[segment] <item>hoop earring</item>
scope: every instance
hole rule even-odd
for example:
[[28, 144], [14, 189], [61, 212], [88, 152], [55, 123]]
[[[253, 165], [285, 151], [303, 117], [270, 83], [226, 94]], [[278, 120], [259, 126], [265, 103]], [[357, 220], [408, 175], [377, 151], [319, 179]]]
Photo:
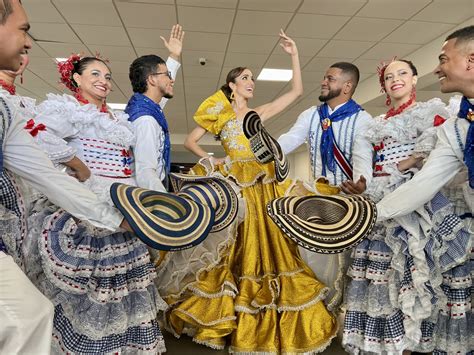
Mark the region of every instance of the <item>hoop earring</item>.
[[390, 106], [391, 104], [391, 99], [389, 95], [387, 93], [387, 97], [385, 103], [386, 106]]
[[233, 91], [232, 91], [230, 96], [230, 100], [233, 101], [235, 100], [235, 96]]

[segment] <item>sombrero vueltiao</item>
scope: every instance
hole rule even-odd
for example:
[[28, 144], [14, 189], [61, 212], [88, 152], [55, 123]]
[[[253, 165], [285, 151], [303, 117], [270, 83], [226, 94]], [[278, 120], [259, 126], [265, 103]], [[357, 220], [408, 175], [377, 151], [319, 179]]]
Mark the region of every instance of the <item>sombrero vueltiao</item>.
[[289, 170], [289, 162], [282, 150], [278, 142], [266, 131], [261, 122], [259, 115], [254, 111], [250, 111], [245, 115], [243, 122], [243, 131], [246, 137], [249, 139], [251, 148], [257, 160], [261, 163], [268, 163], [274, 160], [275, 168], [275, 176], [277, 181], [281, 182], [288, 176]]
[[267, 212], [272, 219], [287, 236], [306, 249], [319, 253], [339, 253], [354, 246], [371, 232], [375, 224], [377, 214], [375, 203], [366, 197], [359, 195], [333, 195], [329, 196], [314, 195], [310, 196], [294, 196], [279, 198], [272, 201], [267, 205]]
[[215, 214], [214, 221], [211, 232], [219, 231], [225, 228], [235, 220], [238, 210], [238, 198], [235, 192], [228, 182], [222, 178], [191, 175], [187, 174], [171, 173], [170, 176], [173, 189], [178, 195], [210, 207], [214, 210]]
[[123, 215], [135, 233], [145, 244], [155, 249], [170, 251], [180, 250], [192, 247], [202, 242], [211, 232], [223, 229], [233, 222], [237, 214], [238, 208], [238, 200], [234, 190], [224, 180], [208, 177], [193, 177], [194, 181], [179, 184], [180, 191], [176, 194], [159, 192], [128, 185], [117, 183], [112, 184], [110, 191], [113, 202]]

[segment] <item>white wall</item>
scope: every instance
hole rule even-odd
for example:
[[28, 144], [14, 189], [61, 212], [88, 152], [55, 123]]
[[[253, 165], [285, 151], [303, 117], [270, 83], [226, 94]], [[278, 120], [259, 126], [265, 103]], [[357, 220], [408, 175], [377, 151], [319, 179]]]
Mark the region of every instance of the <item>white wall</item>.
[[309, 180], [311, 176], [311, 171], [309, 159], [309, 153], [306, 149], [305, 151], [296, 152], [289, 155], [288, 158], [290, 162], [290, 170], [289, 177], [292, 179]]

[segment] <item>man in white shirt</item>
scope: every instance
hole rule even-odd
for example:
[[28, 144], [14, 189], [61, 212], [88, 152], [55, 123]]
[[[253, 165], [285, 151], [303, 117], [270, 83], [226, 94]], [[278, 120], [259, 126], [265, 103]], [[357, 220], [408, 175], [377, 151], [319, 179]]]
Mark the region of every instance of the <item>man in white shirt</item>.
[[162, 192], [166, 191], [165, 187], [170, 167], [170, 135], [167, 122], [162, 110], [166, 104], [167, 100], [173, 98], [173, 87], [177, 72], [180, 66], [179, 59], [182, 49], [184, 34], [180, 25], [176, 25], [172, 28], [169, 42], [161, 37], [170, 54], [166, 63], [157, 55], [146, 55], [138, 58], [131, 64], [129, 75], [134, 93], [127, 106], [125, 112], [129, 114], [129, 119], [135, 129], [136, 141], [133, 148], [134, 153], [136, 177], [138, 186]]
[[[279, 137], [278, 141], [285, 153], [291, 153], [307, 140], [309, 147], [313, 179], [324, 177], [333, 185], [340, 185], [346, 193], [360, 193], [364, 192], [372, 177], [372, 171], [373, 148], [364, 135], [371, 124], [372, 117], [351, 99], [359, 82], [359, 69], [351, 63], [341, 62], [330, 65], [321, 83], [321, 92], [318, 100], [324, 103], [320, 107], [314, 106], [301, 113], [296, 122], [288, 132]], [[327, 303], [330, 308], [336, 307], [340, 300], [342, 295], [344, 272], [347, 256], [345, 252], [337, 255], [316, 254], [305, 249], [299, 248], [303, 258], [313, 270], [318, 278], [326, 284], [331, 290]]]
[[[131, 229], [117, 210], [104, 203], [99, 202], [96, 195], [81, 186], [79, 182], [56, 169], [40, 148], [35, 145], [30, 134], [24, 130], [24, 117], [19, 117], [21, 111], [4, 95], [0, 95], [0, 171], [3, 179], [19, 177], [44, 194], [54, 203], [62, 207], [78, 218], [87, 220], [96, 226], [113, 230], [123, 227], [130, 231]], [[0, 354], [49, 354], [51, 339], [54, 308], [52, 304], [36, 289], [9, 255], [5, 254], [6, 248], [1, 242], [0, 256]], [[0, 70], [19, 70], [22, 55], [32, 47], [27, 33], [30, 27], [26, 14], [19, 0], [0, 0]], [[8, 234], [19, 233], [18, 218], [7, 206], [15, 204], [18, 197], [17, 192], [9, 189], [3, 183], [0, 195], [0, 240]]]
[[439, 77], [442, 93], [460, 92], [463, 96], [458, 116], [447, 120], [440, 128], [438, 132], [438, 142], [435, 148], [430, 154], [422, 169], [409, 181], [384, 198], [377, 204], [378, 216], [379, 221], [404, 215], [418, 208], [428, 201], [444, 186], [463, 170], [467, 170], [468, 176], [462, 190], [470, 213], [465, 220], [473, 233], [474, 192], [474, 69], [474, 26], [469, 26], [456, 31], [447, 37], [439, 56], [439, 64], [435, 70], [435, 74]]
[[[339, 185], [348, 180], [355, 182], [347, 186], [348, 193], [362, 193], [372, 177], [373, 148], [364, 135], [371, 123], [372, 117], [366, 112], [356, 108], [351, 110], [352, 114], [345, 114], [335, 119], [330, 118], [350, 103], [355, 103], [351, 99], [359, 81], [359, 69], [351, 63], [341, 62], [332, 65], [327, 71], [321, 83], [321, 93], [318, 99], [323, 103], [322, 107], [327, 106], [327, 117], [321, 117], [317, 106], [313, 106], [302, 113], [289, 131], [281, 136], [278, 140], [284, 152], [289, 154], [306, 141], [309, 145], [313, 179], [323, 176], [328, 179], [330, 184]], [[342, 161], [338, 161], [333, 155], [332, 149], [327, 152], [327, 148], [333, 148], [336, 144], [347, 160], [345, 162], [353, 166], [348, 169]], [[322, 136], [331, 129], [335, 144], [331, 144], [327, 147], [323, 147]], [[326, 149], [323, 153], [322, 149]]]

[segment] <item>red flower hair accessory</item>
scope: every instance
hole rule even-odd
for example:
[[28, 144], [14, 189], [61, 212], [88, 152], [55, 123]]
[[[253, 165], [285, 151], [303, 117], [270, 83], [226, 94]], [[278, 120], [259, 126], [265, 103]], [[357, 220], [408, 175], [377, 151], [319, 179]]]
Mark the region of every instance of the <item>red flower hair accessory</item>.
[[377, 73], [379, 77], [379, 81], [381, 88], [381, 92], [385, 93], [386, 92], [385, 87], [385, 82], [384, 75], [385, 71], [388, 66], [388, 65], [397, 60], [397, 57], [395, 56], [389, 61], [381, 61], [377, 67]]
[[78, 91], [77, 85], [73, 83], [72, 73], [74, 69], [74, 65], [82, 59], [81, 55], [77, 54], [72, 54], [66, 61], [58, 62], [57, 64], [58, 70], [60, 74], [60, 82], [66, 86], [70, 90], [75, 93]]
[[[387, 62], [385, 61], [381, 61], [377, 67], [377, 73], [379, 77], [379, 81], [381, 88], [381, 92], [384, 93], [386, 92], [385, 87], [385, 82], [384, 75], [385, 71], [388, 66], [388, 65], [397, 60], [396, 56], [391, 59], [391, 60]], [[387, 93], [386, 98], [386, 103], [385, 101], [386, 106], [390, 106], [391, 104], [391, 99]]]

